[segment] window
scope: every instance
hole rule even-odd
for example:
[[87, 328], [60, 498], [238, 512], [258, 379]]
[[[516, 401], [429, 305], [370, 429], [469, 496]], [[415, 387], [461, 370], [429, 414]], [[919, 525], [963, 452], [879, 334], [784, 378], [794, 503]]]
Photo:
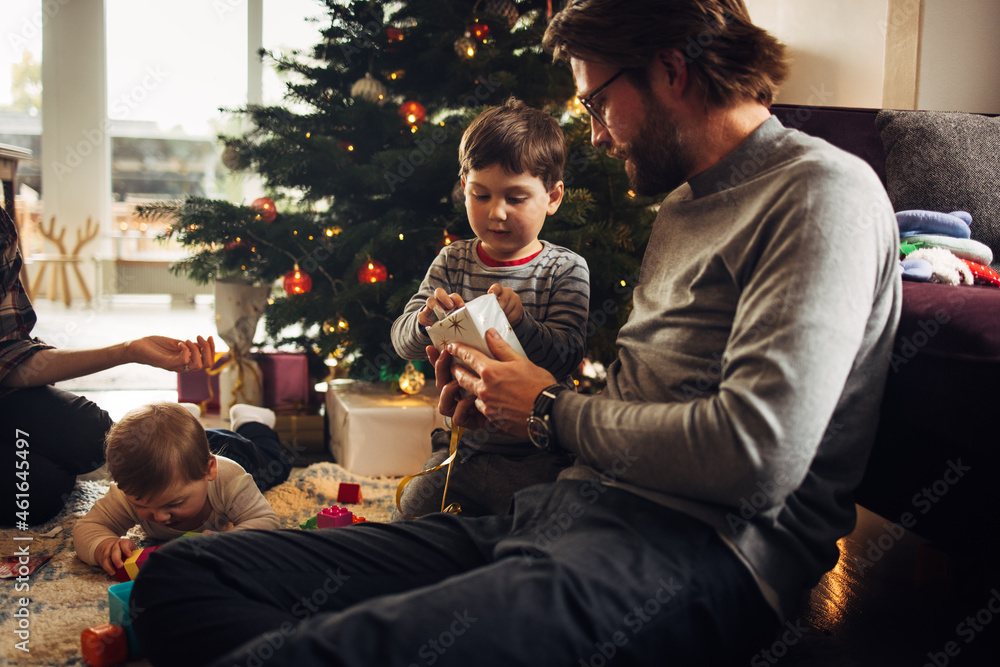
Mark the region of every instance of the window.
[[42, 28], [45, 18], [40, 0], [4, 0], [4, 23], [9, 29], [0, 45], [0, 143], [32, 150], [32, 159], [19, 161], [16, 181], [14, 186], [16, 216], [21, 230], [21, 242], [27, 252], [41, 252], [43, 239], [34, 232], [35, 226], [28, 222], [41, 220], [40, 184], [41, 118], [41, 91]]

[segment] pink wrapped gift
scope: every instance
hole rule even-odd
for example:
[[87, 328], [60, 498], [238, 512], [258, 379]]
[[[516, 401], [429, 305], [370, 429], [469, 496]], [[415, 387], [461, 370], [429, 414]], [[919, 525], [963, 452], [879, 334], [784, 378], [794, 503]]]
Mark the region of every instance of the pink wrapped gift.
[[263, 378], [263, 405], [281, 414], [304, 414], [319, 403], [313, 382], [309, 375], [308, 360], [306, 353], [266, 352], [259, 352], [253, 355], [261, 370]]
[[[219, 378], [218, 373], [209, 374], [209, 372], [204, 370], [181, 372], [177, 373], [177, 380], [178, 402], [185, 403], [194, 403], [202, 406], [203, 412], [218, 413], [220, 405]], [[217, 354], [215, 369], [219, 367], [223, 361], [223, 354]]]

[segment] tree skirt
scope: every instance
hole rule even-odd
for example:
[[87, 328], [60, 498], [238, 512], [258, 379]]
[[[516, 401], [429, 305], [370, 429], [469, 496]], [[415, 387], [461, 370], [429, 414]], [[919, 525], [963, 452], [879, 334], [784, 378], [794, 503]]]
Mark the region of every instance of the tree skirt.
[[[0, 664], [41, 666], [84, 665], [80, 652], [80, 634], [86, 628], [108, 622], [107, 588], [117, 582], [101, 569], [87, 565], [78, 559], [73, 549], [72, 530], [75, 523], [108, 489], [108, 481], [84, 481], [80, 480], [62, 513], [50, 522], [26, 532], [10, 529], [0, 530], [0, 556], [12, 556], [26, 544], [32, 556], [54, 556], [29, 577], [29, 591], [16, 591], [16, 579], [1, 580], [4, 604], [0, 610]], [[320, 462], [305, 468], [295, 468], [286, 482], [266, 492], [265, 496], [281, 520], [283, 528], [295, 528], [324, 508], [335, 504], [340, 481], [361, 484], [363, 502], [346, 507], [370, 521], [388, 521], [398, 480], [390, 478], [376, 479], [353, 475], [334, 463]], [[27, 609], [30, 637], [25, 652], [14, 647], [20, 641], [14, 633], [21, 620], [13, 616], [20, 609]], [[136, 527], [130, 535], [140, 546], [152, 545]], [[25, 607], [18, 606], [20, 597], [30, 598], [30, 603]], [[14, 541], [14, 537], [32, 536], [33, 541]], [[132, 661], [129, 665], [148, 665], [147, 661]]]

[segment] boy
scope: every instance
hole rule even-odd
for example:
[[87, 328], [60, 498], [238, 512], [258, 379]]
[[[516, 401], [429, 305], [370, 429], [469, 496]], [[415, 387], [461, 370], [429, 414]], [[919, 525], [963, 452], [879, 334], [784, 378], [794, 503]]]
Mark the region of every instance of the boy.
[[[138, 523], [149, 538], [165, 540], [176, 538], [189, 531], [205, 532], [235, 529], [278, 529], [278, 518], [258, 488], [259, 483], [234, 460], [210, 453], [208, 434], [189, 409], [179, 403], [156, 403], [130, 411], [109, 430], [106, 439], [106, 454], [108, 469], [115, 484], [73, 528], [75, 550], [80, 559], [113, 575], [137, 546], [122, 535]], [[259, 432], [268, 441], [268, 412], [272, 426], [275, 418], [270, 410], [237, 404], [231, 409], [232, 428], [253, 435]], [[241, 438], [238, 434], [213, 429], [212, 437], [217, 447], [221, 437], [238, 446]], [[248, 417], [255, 421], [245, 423]]]
[[[424, 329], [435, 322], [434, 307], [452, 310], [483, 294], [493, 292], [529, 359], [548, 370], [567, 387], [573, 386], [569, 376], [582, 360], [589, 303], [589, 270], [584, 259], [571, 251], [537, 238], [547, 216], [557, 212], [563, 196], [564, 139], [556, 119], [513, 98], [478, 115], [464, 133], [459, 149], [460, 175], [469, 222], [477, 238], [454, 242], [443, 249], [431, 265], [419, 289], [392, 327], [392, 340], [397, 352], [406, 359], [424, 359], [430, 340]], [[526, 441], [480, 430], [466, 433], [459, 447], [460, 454], [448, 483], [447, 500], [459, 502], [464, 515], [505, 514], [513, 492], [532, 484], [554, 480], [559, 471], [571, 462], [565, 455], [546, 453]], [[405, 487], [400, 503], [403, 516], [419, 516], [439, 510], [447, 471], [443, 469], [414, 479]], [[448, 455], [451, 433], [438, 429], [432, 436], [433, 451], [423, 469], [439, 465]]]

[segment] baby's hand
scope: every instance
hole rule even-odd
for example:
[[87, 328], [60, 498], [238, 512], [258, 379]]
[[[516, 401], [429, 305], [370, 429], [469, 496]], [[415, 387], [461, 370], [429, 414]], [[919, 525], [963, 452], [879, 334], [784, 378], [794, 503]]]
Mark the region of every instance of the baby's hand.
[[99, 543], [95, 550], [95, 558], [100, 566], [110, 575], [114, 576], [116, 573], [116, 569], [122, 567], [124, 560], [131, 556], [136, 547], [132, 541], [126, 538], [109, 538]]
[[229, 522], [226, 526], [217, 531], [208, 530], [202, 531], [202, 534], [210, 534], [216, 532], [220, 532], [233, 530], [235, 527], [233, 523]]
[[421, 311], [418, 317], [418, 323], [425, 327], [431, 326], [438, 320], [433, 310], [438, 307], [446, 311], [464, 307], [465, 303], [461, 296], [456, 293], [449, 294], [442, 288], [437, 288], [433, 297], [428, 298], [425, 309]]
[[511, 326], [516, 326], [523, 318], [524, 311], [522, 303], [517, 293], [508, 287], [503, 287], [498, 284], [494, 284], [488, 289], [488, 293], [496, 294], [500, 306], [507, 318]]

